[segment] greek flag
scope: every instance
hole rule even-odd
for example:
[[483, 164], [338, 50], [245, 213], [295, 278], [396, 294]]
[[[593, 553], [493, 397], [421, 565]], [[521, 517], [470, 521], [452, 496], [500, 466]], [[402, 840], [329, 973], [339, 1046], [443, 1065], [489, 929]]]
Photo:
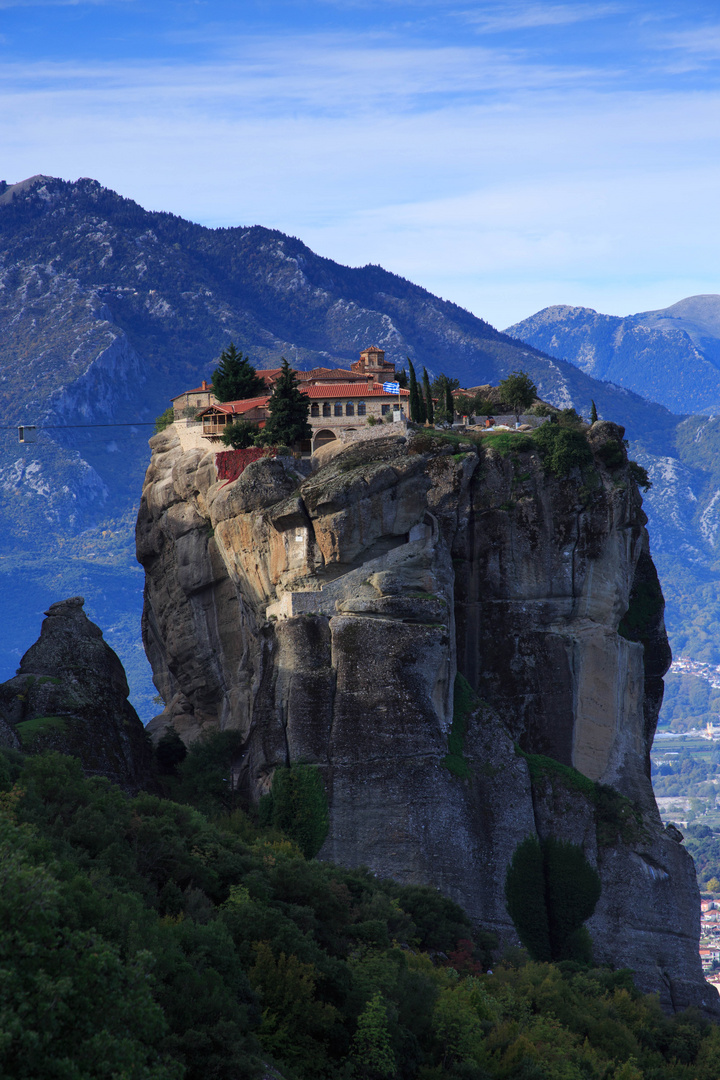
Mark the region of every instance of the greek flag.
[[399, 394], [400, 390], [399, 382], [384, 382], [383, 385], [383, 392], [393, 394]]

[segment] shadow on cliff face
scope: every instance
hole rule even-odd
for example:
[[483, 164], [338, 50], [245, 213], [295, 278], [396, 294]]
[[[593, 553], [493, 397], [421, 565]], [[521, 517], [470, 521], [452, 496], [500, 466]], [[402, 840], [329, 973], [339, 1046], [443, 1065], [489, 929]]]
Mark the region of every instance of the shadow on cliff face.
[[[167, 709], [149, 725], [155, 739], [172, 725], [189, 744], [208, 730], [237, 729], [244, 743], [236, 764], [237, 785], [251, 804], [271, 790], [276, 769], [298, 764], [316, 766], [328, 798], [328, 834], [319, 857], [370, 869], [405, 884], [433, 884], [507, 944], [519, 940], [505, 904], [505, 880], [514, 853], [528, 837], [576, 845], [602, 882], [600, 898], [588, 926], [599, 962], [633, 967], [641, 988], [658, 992], [667, 1009], [693, 1003], [712, 1010], [716, 996], [703, 980], [697, 949], [699, 906], [692, 862], [677, 841], [663, 831], [646, 768], [669, 654], [640, 497], [617, 425], [600, 423], [588, 429], [576, 424], [569, 438], [516, 435], [470, 438], [428, 433], [372, 439], [345, 449], [308, 478], [280, 459], [254, 462], [233, 483], [218, 483], [212, 453], [184, 452], [171, 427], [155, 438], [138, 520], [138, 557], [146, 570], [145, 642]], [[459, 671], [476, 698], [460, 717], [454, 692]]]
[[104, 640], [100, 629], [86, 617], [83, 597], [74, 597], [52, 605], [46, 614], [39, 639], [24, 655], [17, 675], [0, 686], [0, 742], [32, 754], [51, 749], [80, 758], [85, 773], [103, 775], [129, 789], [138, 789], [149, 780], [153, 753], [142, 723], [128, 700], [128, 685], [121, 662]]

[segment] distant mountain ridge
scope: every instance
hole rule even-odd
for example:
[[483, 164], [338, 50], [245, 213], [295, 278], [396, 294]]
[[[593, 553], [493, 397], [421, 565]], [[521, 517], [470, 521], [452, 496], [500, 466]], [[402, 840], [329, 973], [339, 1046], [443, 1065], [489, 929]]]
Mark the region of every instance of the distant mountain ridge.
[[[8, 678], [25, 648], [37, 637], [42, 611], [61, 596], [84, 594], [90, 618], [99, 623], [128, 670], [134, 703], [145, 720], [156, 710], [137, 631], [143, 579], [134, 559], [132, 527], [149, 453], [147, 445], [154, 417], [166, 409], [170, 397], [208, 377], [222, 348], [232, 339], [260, 367], [276, 366], [282, 354], [298, 369], [349, 364], [371, 342], [385, 349], [388, 359], [454, 375], [466, 386], [496, 383], [516, 368], [529, 371], [544, 399], [587, 415], [594, 399], [601, 415], [625, 425], [632, 450], [652, 470], [656, 483], [647, 501], [653, 550], [688, 550], [689, 596], [705, 582], [717, 532], [699, 527], [700, 516], [720, 506], [709, 487], [713, 461], [693, 464], [691, 448], [681, 458], [675, 442], [680, 417], [626, 388], [592, 378], [577, 366], [500, 332], [467, 311], [376, 265], [352, 269], [317, 255], [299, 240], [260, 226], [208, 229], [167, 213], [149, 212], [88, 178], [70, 182], [39, 175], [0, 191], [0, 419], [6, 428], [0, 451], [0, 575], [5, 617], [0, 628], [0, 678]], [[19, 447], [13, 425], [36, 422], [42, 429], [37, 444]], [[685, 512], [691, 497], [700, 515]], [[678, 611], [677, 626], [689, 620]]]
[[666, 308], [623, 317], [601, 314], [590, 308], [557, 305], [546, 308], [507, 329], [506, 333], [556, 357], [571, 361], [592, 378], [610, 381], [635, 391], [677, 413], [720, 413], [720, 295], [709, 294], [688, 297]]

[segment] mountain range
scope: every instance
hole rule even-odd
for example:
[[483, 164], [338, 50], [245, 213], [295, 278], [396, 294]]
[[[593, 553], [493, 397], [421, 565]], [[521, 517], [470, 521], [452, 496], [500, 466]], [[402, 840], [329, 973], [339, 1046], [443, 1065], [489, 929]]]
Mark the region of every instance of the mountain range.
[[[152, 688], [138, 633], [143, 578], [134, 558], [133, 527], [155, 417], [167, 407], [170, 397], [210, 376], [221, 349], [232, 340], [259, 367], [275, 367], [282, 355], [303, 370], [319, 364], [345, 366], [368, 344], [377, 344], [400, 366], [409, 358], [434, 375], [444, 371], [467, 386], [495, 383], [517, 368], [530, 372], [543, 399], [588, 415], [593, 400], [601, 416], [625, 425], [633, 455], [650, 470], [654, 485], [646, 499], [652, 545], [669, 600], [668, 624], [675, 649], [720, 664], [716, 544], [720, 539], [720, 470], [716, 466], [720, 421], [681, 416], [616, 382], [602, 381], [568, 357], [553, 355], [550, 346], [519, 340], [521, 324], [504, 334], [469, 312], [374, 264], [352, 269], [316, 255], [298, 239], [258, 226], [210, 229], [166, 213], [149, 212], [89, 178], [71, 182], [38, 175], [15, 185], [0, 184], [0, 421], [4, 436], [0, 453], [0, 576], [5, 614], [0, 630], [0, 679], [11, 675], [24, 649], [36, 638], [42, 609], [62, 597], [82, 592], [90, 612], [127, 667], [135, 705], [145, 720], [153, 713]], [[15, 428], [23, 423], [38, 426], [37, 442], [19, 445]]]
[[720, 294], [690, 296], [666, 308], [623, 317], [601, 314], [590, 308], [557, 305], [546, 308], [507, 329], [506, 333], [558, 358], [569, 360], [595, 379], [609, 381], [632, 390], [676, 413], [720, 413]]

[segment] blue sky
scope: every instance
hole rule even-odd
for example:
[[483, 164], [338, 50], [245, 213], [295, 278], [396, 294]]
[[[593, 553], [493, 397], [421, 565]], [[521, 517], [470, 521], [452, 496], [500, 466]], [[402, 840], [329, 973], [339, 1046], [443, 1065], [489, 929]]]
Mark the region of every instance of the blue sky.
[[39, 172], [71, 179], [89, 175], [151, 209], [165, 209], [208, 225], [264, 224], [297, 235], [319, 253], [347, 264], [379, 263], [480, 314], [501, 328], [553, 303], [581, 304], [618, 314], [660, 307], [696, 292], [720, 292], [720, 153], [720, 9], [708, 3], [534, 2], [500, 3], [346, 0], [223, 3], [198, 0], [0, 1], [0, 177], [13, 182]]

